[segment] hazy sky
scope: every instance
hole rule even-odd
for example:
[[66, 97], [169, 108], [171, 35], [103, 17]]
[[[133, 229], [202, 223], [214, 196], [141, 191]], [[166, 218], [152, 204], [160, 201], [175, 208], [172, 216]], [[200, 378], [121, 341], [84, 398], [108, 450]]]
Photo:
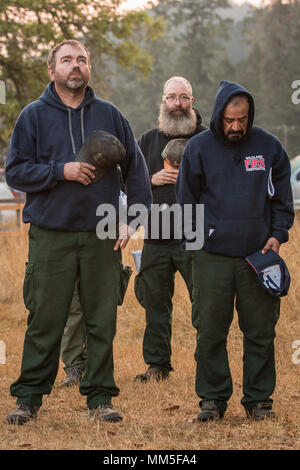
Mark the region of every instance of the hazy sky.
[[233, 3], [241, 4], [245, 3], [249, 3], [255, 6], [259, 6], [261, 4], [261, 0], [252, 0], [247, 2], [244, 0], [232, 0], [235, 2]]
[[[147, 0], [127, 0], [127, 2], [126, 2], [129, 8], [134, 9], [140, 7], [141, 7], [146, 4], [147, 4]], [[242, 4], [247, 2], [255, 6], [259, 6], [261, 4], [261, 0], [232, 0], [235, 2], [233, 3]]]

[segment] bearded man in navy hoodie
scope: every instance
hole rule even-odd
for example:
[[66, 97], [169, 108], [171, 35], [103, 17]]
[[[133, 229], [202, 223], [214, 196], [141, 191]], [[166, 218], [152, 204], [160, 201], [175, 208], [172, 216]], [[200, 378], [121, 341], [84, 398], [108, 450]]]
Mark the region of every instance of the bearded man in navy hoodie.
[[222, 81], [215, 102], [209, 129], [194, 137], [187, 143], [181, 164], [176, 186], [178, 201], [184, 210], [186, 203], [194, 207], [198, 204], [204, 204], [204, 247], [194, 253], [193, 277], [193, 324], [197, 330], [196, 371], [196, 393], [201, 398], [198, 418], [200, 422], [222, 418], [233, 390], [226, 345], [228, 333], [233, 316], [234, 300], [238, 314], [239, 326], [244, 335], [243, 378], [243, 396], [241, 401], [247, 416], [257, 420], [275, 417], [271, 396], [275, 387], [275, 371], [274, 348], [275, 326], [279, 317], [280, 307], [280, 297], [270, 295], [259, 283], [258, 277], [244, 258], [260, 250], [265, 253], [272, 249], [278, 254], [281, 243], [288, 242], [288, 231], [293, 224], [294, 216], [290, 182], [290, 164], [287, 154], [276, 137], [261, 128], [253, 126], [254, 114], [254, 102], [250, 93], [238, 84]]
[[23, 109], [17, 121], [12, 136], [6, 167], [6, 177], [9, 185], [27, 194], [22, 220], [29, 225], [29, 252], [24, 283], [24, 301], [29, 313], [20, 377], [11, 386], [11, 394], [17, 397], [18, 408], [8, 415], [7, 420], [10, 424], [23, 424], [36, 417], [44, 395], [50, 393], [58, 371], [61, 340], [68, 315], [76, 280], [80, 279], [80, 296], [86, 322], [88, 358], [84, 376], [80, 385], [80, 392], [86, 396], [90, 416], [103, 421], [118, 422], [123, 416], [112, 407], [111, 401], [119, 392], [114, 380], [113, 353], [113, 341], [116, 330], [116, 317], [121, 267], [121, 248], [125, 247], [132, 231], [125, 222], [114, 239], [99, 237], [96, 228], [100, 219], [95, 213], [100, 205], [109, 203], [118, 215], [120, 187], [120, 180], [116, 164], [110, 167], [99, 181], [93, 183], [95, 167], [89, 163], [75, 160], [77, 154], [89, 134], [97, 130], [105, 131], [117, 137], [125, 148], [126, 156], [120, 164], [127, 191], [128, 207], [136, 203], [143, 204], [148, 210], [151, 205], [151, 191], [147, 168], [129, 124], [117, 108], [96, 96], [88, 84], [91, 71], [89, 52], [83, 44], [73, 40], [65, 40], [51, 51], [48, 58], [48, 70], [51, 81], [40, 98]]

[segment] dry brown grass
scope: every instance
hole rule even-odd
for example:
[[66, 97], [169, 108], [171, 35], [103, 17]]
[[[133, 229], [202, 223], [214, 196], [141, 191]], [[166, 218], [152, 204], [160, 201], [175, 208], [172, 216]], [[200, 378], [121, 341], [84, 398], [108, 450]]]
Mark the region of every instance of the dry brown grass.
[[[277, 385], [274, 395], [274, 407], [280, 417], [275, 422], [253, 423], [246, 419], [240, 401], [242, 390], [242, 337], [238, 329], [236, 315], [230, 331], [228, 346], [234, 385], [234, 393], [230, 401], [225, 418], [222, 422], [200, 424], [195, 421], [198, 411], [198, 398], [194, 391], [195, 364], [193, 356], [195, 345], [195, 332], [191, 324], [189, 303], [186, 288], [181, 278], [177, 277], [174, 301], [173, 342], [173, 364], [175, 371], [169, 380], [162, 383], [138, 384], [133, 382], [133, 376], [145, 370], [141, 348], [144, 326], [144, 312], [135, 299], [132, 279], [123, 305], [119, 310], [117, 335], [115, 341], [115, 379], [121, 390], [119, 397], [114, 400], [114, 405], [125, 415], [121, 424], [101, 424], [87, 419], [85, 400], [76, 389], [65, 391], [54, 387], [52, 394], [45, 398], [37, 421], [20, 427], [6, 425], [5, 415], [15, 407], [15, 399], [9, 396], [9, 386], [17, 377], [19, 373], [27, 313], [21, 298], [24, 266], [27, 254], [27, 240], [25, 234], [1, 234], [0, 340], [5, 341], [7, 349], [7, 363], [0, 366], [0, 389], [1, 397], [0, 420], [0, 449], [75, 449], [168, 450], [225, 449], [300, 449], [300, 364], [292, 364], [292, 342], [300, 338], [299, 298], [300, 294], [300, 244], [300, 214], [297, 214], [296, 222], [291, 234], [291, 242], [282, 247], [282, 254], [287, 260], [292, 277], [292, 281], [289, 296], [282, 301], [281, 317], [277, 329], [276, 347]], [[132, 264], [131, 251], [140, 247], [142, 242], [133, 240], [124, 253], [124, 262]], [[61, 367], [55, 384], [62, 381], [64, 374]]]

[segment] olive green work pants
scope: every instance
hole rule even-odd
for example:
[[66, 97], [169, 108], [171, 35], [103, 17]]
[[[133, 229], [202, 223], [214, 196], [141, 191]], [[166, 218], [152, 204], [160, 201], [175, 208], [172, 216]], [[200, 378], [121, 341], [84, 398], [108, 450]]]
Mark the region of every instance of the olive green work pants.
[[79, 297], [79, 281], [77, 281], [75, 285], [74, 294], [73, 296], [67, 321], [64, 331], [61, 343], [61, 357], [65, 370], [69, 368], [77, 368], [81, 370], [84, 370], [87, 358], [86, 337], [86, 333], [85, 320]]
[[[87, 359], [87, 345], [85, 319], [80, 300], [79, 289], [79, 278], [76, 282], [74, 292], [66, 325], [64, 331], [61, 343], [61, 357], [64, 364], [64, 369], [73, 368], [84, 370]], [[118, 291], [118, 305], [122, 305], [132, 272], [131, 266], [126, 265], [122, 265], [120, 283]]]
[[[84, 315], [81, 305], [79, 291], [79, 278], [76, 282], [70, 310], [64, 331], [61, 343], [61, 357], [64, 364], [64, 369], [73, 368], [84, 370], [87, 358], [87, 348], [86, 331]], [[132, 272], [131, 266], [127, 265], [122, 265], [120, 283], [118, 291], [118, 305], [122, 305]]]
[[190, 299], [192, 302], [192, 256], [191, 252], [182, 249], [179, 242], [177, 243], [164, 245], [145, 243], [142, 251], [141, 268], [139, 273], [135, 279], [135, 292], [139, 301], [146, 311], [146, 326], [143, 341], [143, 356], [146, 364], [153, 366], [167, 372], [173, 370], [171, 363], [172, 312], [173, 308], [172, 300], [174, 293], [175, 272], [179, 271], [185, 282], [189, 293]]
[[258, 402], [267, 401], [273, 402], [270, 397], [274, 391], [276, 378], [274, 352], [275, 326], [279, 318], [280, 306], [280, 299], [267, 293], [261, 285], [255, 272], [242, 257], [232, 257], [209, 253], [203, 250], [194, 253], [193, 268], [193, 324], [197, 331], [197, 346], [195, 357], [197, 362], [196, 371], [196, 393], [203, 400], [214, 400], [220, 410], [224, 413], [227, 407], [227, 403], [233, 391], [232, 381], [227, 352], [227, 338], [233, 317], [234, 301], [238, 315], [239, 326], [243, 334], [243, 396], [241, 402], [245, 408], [252, 409]]
[[110, 404], [112, 396], [117, 396], [119, 391], [114, 382], [113, 341], [116, 330], [116, 318], [121, 266], [121, 252], [113, 250], [114, 240], [99, 240], [94, 232], [67, 232], [41, 229], [31, 224], [29, 232], [29, 252], [24, 283], [24, 302], [29, 311], [28, 326], [25, 337], [20, 377], [11, 386], [11, 395], [18, 397], [17, 404], [29, 404], [41, 406], [43, 394], [50, 394], [58, 371], [61, 340], [69, 312], [76, 280], [79, 276], [80, 284], [80, 297], [86, 324], [88, 357], [84, 375], [79, 389], [82, 394], [87, 396], [87, 407], [93, 408], [100, 404]]

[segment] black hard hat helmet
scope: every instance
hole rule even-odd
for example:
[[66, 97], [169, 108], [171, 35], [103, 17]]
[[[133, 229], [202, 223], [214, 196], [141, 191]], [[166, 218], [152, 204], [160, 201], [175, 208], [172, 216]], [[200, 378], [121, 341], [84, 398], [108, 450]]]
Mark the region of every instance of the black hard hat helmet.
[[95, 178], [92, 180], [95, 182], [99, 181], [104, 175], [108, 169], [120, 163], [125, 157], [126, 152], [124, 147], [117, 137], [103, 130], [93, 130], [87, 137], [76, 157], [76, 161], [91, 163], [96, 168], [94, 172]]

